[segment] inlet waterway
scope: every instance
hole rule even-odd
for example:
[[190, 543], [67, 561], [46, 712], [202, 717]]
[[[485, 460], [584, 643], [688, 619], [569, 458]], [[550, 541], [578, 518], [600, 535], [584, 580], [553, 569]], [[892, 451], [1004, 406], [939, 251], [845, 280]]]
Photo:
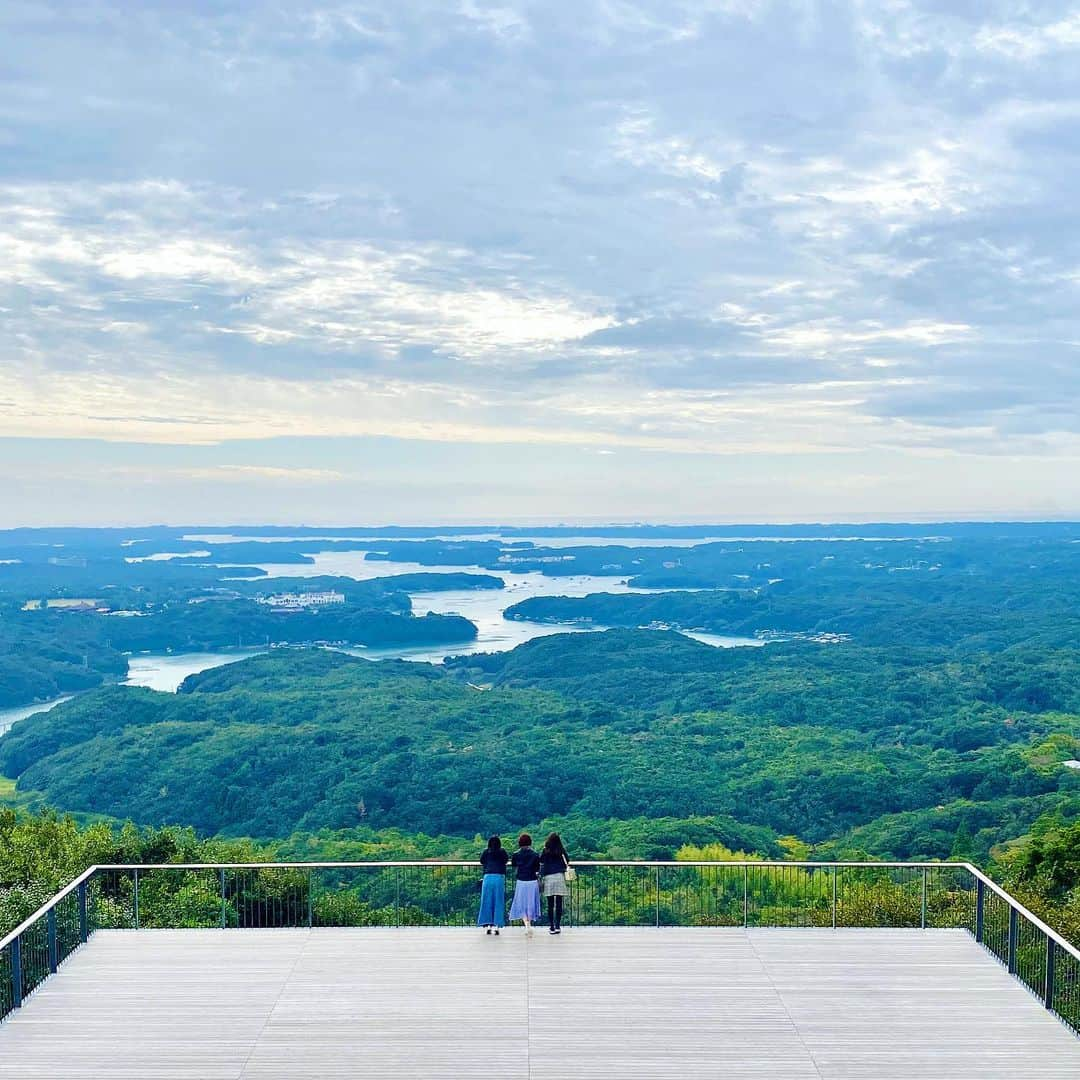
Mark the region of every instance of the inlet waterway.
[[[598, 625], [554, 624], [504, 618], [504, 612], [513, 605], [534, 596], [560, 596], [581, 597], [595, 593], [645, 593], [651, 591], [629, 587], [626, 576], [582, 575], [552, 577], [536, 572], [493, 571], [479, 566], [432, 566], [416, 563], [366, 558], [365, 551], [312, 552], [312, 564], [258, 563], [269, 577], [310, 578], [322, 576], [341, 576], [361, 580], [417, 573], [472, 573], [498, 576], [506, 583], [503, 589], [459, 590], [410, 593], [413, 614], [459, 614], [477, 625], [477, 639], [457, 644], [375, 648], [351, 647], [342, 651], [374, 660], [396, 658], [420, 662], [441, 663], [448, 656], [510, 650], [534, 638], [558, 633], [595, 631], [604, 628]], [[236, 649], [187, 653], [150, 653], [131, 655], [125, 684], [174, 693], [187, 676], [241, 660], [267, 650]], [[68, 700], [70, 695], [44, 703], [0, 710], [0, 735], [20, 720]], [[759, 639], [690, 632], [686, 635], [717, 647], [761, 646]], [[612, 540], [624, 546], [646, 546], [651, 541]]]
[[46, 711], [70, 699], [74, 695], [66, 695], [44, 702], [10, 708], [0, 709], [0, 736], [8, 730], [17, 722], [37, 713]]

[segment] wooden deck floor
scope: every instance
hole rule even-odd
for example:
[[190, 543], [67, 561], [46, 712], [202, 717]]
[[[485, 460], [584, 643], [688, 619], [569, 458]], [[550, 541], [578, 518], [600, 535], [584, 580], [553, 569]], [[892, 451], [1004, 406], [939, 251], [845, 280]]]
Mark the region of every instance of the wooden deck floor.
[[1076, 1080], [1080, 1075], [1080, 1042], [962, 931], [861, 930], [579, 929], [526, 941], [518, 928], [491, 939], [471, 930], [411, 929], [100, 932], [0, 1028], [0, 1075], [7, 1080], [232, 1080], [236, 1078], [357, 1078], [430, 1080], [493, 1075], [502, 1080], [759, 1077], [780, 1080], [808, 1078]]

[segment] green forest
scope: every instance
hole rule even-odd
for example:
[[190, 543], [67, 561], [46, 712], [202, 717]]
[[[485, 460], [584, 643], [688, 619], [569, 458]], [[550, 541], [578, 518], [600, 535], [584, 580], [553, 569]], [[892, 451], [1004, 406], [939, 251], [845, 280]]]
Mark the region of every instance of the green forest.
[[358, 824], [461, 836], [565, 815], [595, 820], [723, 815], [837, 851], [852, 851], [873, 836], [877, 856], [894, 858], [945, 857], [966, 833], [971, 852], [985, 858], [1003, 837], [1000, 819], [1023, 827], [1080, 799], [1080, 772], [1060, 765], [1079, 752], [1075, 670], [1056, 680], [1019, 658], [929, 666], [915, 655], [884, 664], [876, 654], [797, 643], [760, 650], [717, 650], [672, 632], [612, 631], [536, 639], [509, 653], [460, 658], [446, 668], [395, 661], [371, 662], [319, 649], [261, 656], [189, 677], [176, 696], [119, 686], [88, 693], [14, 728], [0, 743], [0, 771], [53, 805], [151, 824], [191, 825], [207, 833], [271, 837]]

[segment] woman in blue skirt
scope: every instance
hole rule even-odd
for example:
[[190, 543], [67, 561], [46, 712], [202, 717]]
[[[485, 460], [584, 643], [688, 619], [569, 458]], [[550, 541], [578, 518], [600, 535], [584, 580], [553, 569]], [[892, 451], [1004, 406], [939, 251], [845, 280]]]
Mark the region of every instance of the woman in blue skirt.
[[498, 935], [505, 924], [505, 886], [506, 868], [510, 858], [502, 846], [500, 836], [494, 835], [489, 838], [487, 847], [480, 856], [480, 862], [484, 872], [477, 925], [487, 928], [485, 933]]
[[518, 848], [511, 860], [516, 872], [516, 884], [511, 906], [510, 915], [511, 921], [521, 919], [524, 923], [527, 936], [532, 936], [532, 923], [540, 919], [540, 898], [538, 877], [540, 866], [540, 858], [531, 846], [533, 840], [529, 834], [523, 832], [518, 839]]

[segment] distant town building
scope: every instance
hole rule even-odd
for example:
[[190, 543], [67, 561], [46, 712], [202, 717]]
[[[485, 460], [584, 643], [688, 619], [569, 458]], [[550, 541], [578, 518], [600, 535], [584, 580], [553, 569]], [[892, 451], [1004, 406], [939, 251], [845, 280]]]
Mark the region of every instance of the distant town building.
[[25, 602], [22, 607], [22, 611], [29, 611], [49, 609], [80, 612], [91, 611], [109, 611], [102, 600], [89, 598], [49, 598], [30, 600]]
[[346, 599], [343, 593], [331, 591], [300, 593], [281, 593], [257, 598], [257, 602], [263, 605], [282, 610], [300, 610], [310, 608], [344, 604]]
[[504, 554], [499, 556], [497, 561], [502, 564], [521, 564], [554, 563], [574, 561], [577, 557], [571, 554], [558, 556], [539, 556], [529, 555], [515, 556]]

